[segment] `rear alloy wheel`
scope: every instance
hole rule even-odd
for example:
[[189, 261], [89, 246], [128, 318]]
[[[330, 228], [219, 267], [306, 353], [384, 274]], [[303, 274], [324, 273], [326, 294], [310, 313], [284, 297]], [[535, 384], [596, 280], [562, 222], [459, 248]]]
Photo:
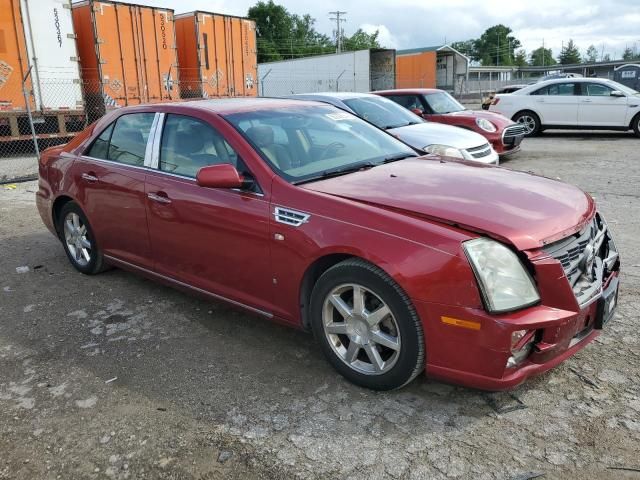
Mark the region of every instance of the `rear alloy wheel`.
[[635, 118], [633, 119], [632, 124], [633, 129], [636, 136], [640, 137], [640, 114], [637, 114]]
[[388, 390], [398, 388], [410, 382], [424, 367], [424, 343], [421, 324], [409, 299], [396, 283], [380, 269], [360, 259], [352, 259], [340, 263], [331, 268], [320, 277], [314, 289], [311, 302], [312, 324], [315, 336], [320, 342], [326, 357], [341, 374], [357, 385], [379, 390]]
[[86, 274], [95, 274], [99, 273], [105, 269], [102, 254], [96, 245], [92, 230], [86, 217], [77, 203], [73, 202], [66, 203], [60, 213], [58, 229], [63, 246], [68, 257], [73, 266], [79, 271]]
[[530, 111], [524, 111], [520, 112], [513, 117], [513, 121], [517, 122], [523, 126], [525, 130], [525, 136], [534, 136], [540, 133], [541, 129], [540, 120], [538, 116], [534, 113]]

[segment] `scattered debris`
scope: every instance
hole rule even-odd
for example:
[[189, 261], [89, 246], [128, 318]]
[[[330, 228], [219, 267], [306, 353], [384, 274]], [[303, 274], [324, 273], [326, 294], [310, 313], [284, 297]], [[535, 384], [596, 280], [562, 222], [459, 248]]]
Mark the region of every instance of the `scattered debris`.
[[18, 187], [17, 186], [16, 184], [8, 184], [7, 186], [6, 184], [4, 188], [7, 190], [14, 190]]
[[488, 394], [484, 397], [487, 403], [496, 413], [503, 414], [522, 409], [526, 409], [527, 405], [522, 402], [514, 393], [498, 393], [496, 394]]
[[229, 451], [221, 451], [218, 457], [218, 462], [223, 464], [230, 459], [233, 455], [233, 453]]
[[512, 478], [514, 479], [511, 480], [531, 480], [544, 477], [546, 474], [542, 472], [528, 472], [526, 473], [520, 474]]
[[586, 375], [582, 373], [573, 367], [569, 367], [569, 370], [572, 372], [579, 378], [584, 382], [597, 389], [599, 389], [600, 388], [598, 384], [592, 379]]
[[27, 273], [30, 271], [29, 267], [27, 266], [19, 266], [21, 267], [16, 267], [16, 273], [20, 274]]
[[114, 377], [105, 381], [105, 384], [108, 384], [113, 382], [117, 380], [118, 378], [119, 377]]
[[34, 272], [36, 270], [42, 269], [43, 267], [43, 265], [37, 265], [33, 267]]
[[607, 467], [607, 469], [612, 470], [617, 470], [635, 472], [640, 472], [640, 467]]
[[92, 396], [85, 400], [78, 400], [74, 403], [80, 408], [91, 408], [95, 406], [97, 402], [97, 398], [96, 396]]
[[167, 411], [168, 410], [164, 407], [158, 407], [157, 410], [163, 412]]

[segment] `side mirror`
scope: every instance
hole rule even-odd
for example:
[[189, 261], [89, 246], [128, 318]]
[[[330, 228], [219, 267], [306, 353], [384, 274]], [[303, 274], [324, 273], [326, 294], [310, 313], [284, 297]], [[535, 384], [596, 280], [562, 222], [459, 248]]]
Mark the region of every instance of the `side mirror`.
[[419, 116], [420, 116], [424, 115], [424, 111], [421, 109], [417, 108], [413, 108], [411, 109], [410, 109], [413, 113]]
[[626, 96], [622, 91], [616, 90], [614, 90], [610, 92], [610, 96], [615, 97], [624, 97]]
[[227, 189], [242, 188], [245, 182], [243, 178], [233, 165], [226, 163], [203, 167], [197, 172], [196, 181], [199, 186], [207, 188], [223, 188]]

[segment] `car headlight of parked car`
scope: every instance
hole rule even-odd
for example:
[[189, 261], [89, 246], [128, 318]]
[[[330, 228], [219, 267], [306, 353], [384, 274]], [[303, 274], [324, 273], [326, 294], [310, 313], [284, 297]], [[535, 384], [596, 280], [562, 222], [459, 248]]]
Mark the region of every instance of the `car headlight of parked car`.
[[424, 149], [427, 153], [456, 158], [463, 159], [467, 159], [467, 156], [464, 155], [464, 152], [459, 149], [450, 146], [437, 144], [433, 144], [426, 147]]
[[470, 262], [480, 288], [487, 309], [492, 313], [496, 313], [514, 310], [532, 305], [538, 302], [540, 298], [533, 280], [515, 253], [507, 247], [496, 241], [486, 238], [478, 238], [464, 243], [463, 248]]
[[488, 132], [492, 133], [497, 131], [497, 129], [494, 124], [490, 122], [490, 121], [483, 118], [476, 118], [476, 123], [478, 127], [487, 132]]

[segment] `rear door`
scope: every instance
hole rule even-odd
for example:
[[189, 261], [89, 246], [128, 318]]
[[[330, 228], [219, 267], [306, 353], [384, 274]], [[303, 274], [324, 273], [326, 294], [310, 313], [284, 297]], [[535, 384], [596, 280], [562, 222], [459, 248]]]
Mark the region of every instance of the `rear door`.
[[146, 196], [150, 238], [157, 272], [203, 290], [264, 311], [269, 311], [273, 288], [270, 267], [269, 236], [269, 204], [260, 190], [246, 191], [199, 187], [195, 179], [198, 170], [204, 166], [222, 163], [232, 163], [242, 174], [251, 175], [237, 152], [212, 125], [205, 121], [191, 116], [166, 113], [158, 127], [153, 156], [154, 170], [147, 175]]
[[625, 95], [624, 97], [611, 96], [611, 92], [615, 89], [603, 84], [594, 82], [581, 83], [582, 87], [578, 115], [578, 122], [580, 126], [609, 126], [620, 127], [629, 125], [629, 120], [627, 119], [628, 109], [628, 99]]
[[151, 129], [155, 120], [155, 113], [133, 113], [121, 116], [103, 130], [90, 147], [74, 163], [74, 180], [78, 188], [78, 198], [96, 236], [97, 243], [106, 255], [111, 255], [123, 261], [147, 268], [151, 268], [152, 264], [147, 225], [146, 211], [145, 178], [151, 152], [149, 138]]
[[580, 90], [579, 85], [575, 82], [564, 82], [562, 83], [554, 83], [535, 91], [530, 94], [534, 108], [540, 114], [543, 125], [565, 126], [574, 127], [578, 125], [578, 107], [580, 100]]

